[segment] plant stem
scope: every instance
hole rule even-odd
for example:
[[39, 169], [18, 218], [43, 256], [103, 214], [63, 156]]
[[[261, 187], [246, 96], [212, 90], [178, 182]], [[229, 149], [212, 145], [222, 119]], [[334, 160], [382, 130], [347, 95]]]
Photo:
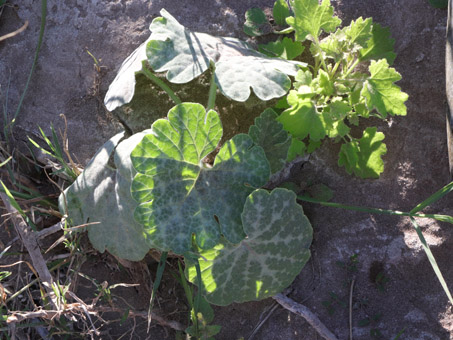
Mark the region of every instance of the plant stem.
[[[324, 59], [321, 55], [319, 58], [321, 61], [324, 71], [328, 73], [330, 77], [330, 72], [329, 74], [328, 69]], [[321, 50], [320, 46], [319, 48], [320, 43], [318, 37], [314, 37], [314, 42], [317, 46], [318, 49]]]
[[180, 99], [171, 88], [160, 79], [156, 76], [144, 65], [143, 66], [141, 72], [142, 73], [149, 79], [152, 81], [168, 94], [171, 99], [177, 104], [181, 104], [182, 102]]
[[197, 286], [198, 288], [193, 307], [194, 312], [193, 323], [195, 328], [195, 332], [197, 335], [199, 331], [198, 318], [198, 313], [200, 309], [201, 292], [202, 282], [201, 273], [201, 269], [199, 263], [198, 258], [194, 258], [197, 276]]
[[298, 195], [297, 198], [300, 200], [308, 202], [321, 204], [321, 205], [330, 207], [339, 208], [347, 210], [351, 210], [377, 214], [392, 215], [403, 216], [425, 218], [432, 218], [444, 222], [453, 223], [453, 217], [445, 215], [433, 214], [419, 214], [408, 212], [404, 212], [384, 209], [355, 206], [346, 205], [338, 203], [322, 201], [305, 196]]
[[335, 65], [331, 72], [331, 78], [333, 78], [341, 63], [341, 61], [338, 61]]
[[214, 109], [216, 97], [217, 85], [215, 81], [215, 66], [213, 62], [211, 61], [210, 65], [211, 71], [212, 72], [210, 85], [208, 102], [206, 111], [208, 111]]
[[360, 60], [358, 59], [356, 59], [352, 64], [347, 70], [348, 71], [344, 74], [343, 78], [346, 78], [354, 69], [358, 64]]

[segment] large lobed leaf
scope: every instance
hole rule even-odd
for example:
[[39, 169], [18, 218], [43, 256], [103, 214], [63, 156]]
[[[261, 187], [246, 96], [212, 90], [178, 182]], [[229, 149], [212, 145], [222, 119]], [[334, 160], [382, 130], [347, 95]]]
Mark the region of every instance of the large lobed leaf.
[[291, 82], [287, 75], [295, 76], [300, 66], [305, 65], [305, 63], [289, 61], [268, 57], [251, 48], [248, 44], [238, 39], [226, 37], [216, 37], [203, 33], [192, 32], [180, 24], [167, 11], [161, 10], [162, 17], [154, 19], [150, 27], [152, 34], [147, 49], [148, 62], [155, 72], [167, 72], [167, 80], [176, 83], [186, 83], [198, 76], [208, 69], [211, 62], [215, 64], [216, 83], [223, 94], [236, 101], [245, 101], [249, 96], [251, 87], [260, 99], [267, 100], [283, 96], [289, 90]]
[[[247, 198], [241, 218], [245, 232], [247, 236], [240, 244], [234, 245], [224, 241], [211, 250], [201, 251], [200, 263], [202, 282], [202, 291], [209, 302], [218, 305], [227, 305], [233, 302], [242, 302], [267, 298], [280, 292], [288, 286], [299, 273], [310, 257], [309, 247], [312, 240], [312, 228], [300, 205], [296, 201], [296, 194], [286, 189], [278, 188], [269, 193], [265, 190], [261, 189], [256, 190]], [[189, 259], [186, 269], [186, 273], [190, 281], [196, 283], [196, 272], [195, 265]]]
[[213, 166], [209, 167], [202, 162], [204, 157], [215, 149], [222, 135], [222, 129], [218, 115], [212, 110], [207, 113], [200, 104], [184, 103], [174, 107], [168, 114], [168, 120], [157, 120], [152, 127], [153, 133], [144, 137], [131, 154], [132, 163], [138, 172], [132, 183], [132, 195], [140, 204], [135, 213], [135, 219], [145, 226], [145, 231], [151, 240], [161, 248], [182, 254], [191, 249], [192, 234], [195, 234], [198, 244], [201, 248], [211, 248], [217, 244], [222, 233], [231, 243], [239, 243], [244, 237], [240, 216], [245, 199], [255, 187], [260, 187], [266, 183], [270, 175], [269, 164], [262, 148], [254, 145], [252, 140], [248, 135], [240, 134], [224, 144], [217, 155]]
[[[98, 251], [103, 252], [107, 249], [111, 253], [121, 258], [136, 261], [141, 260], [146, 254], [150, 248], [157, 248], [143, 236], [143, 226], [134, 220], [133, 213], [138, 205], [132, 197], [130, 191], [131, 182], [135, 172], [132, 167], [129, 155], [131, 151], [148, 131], [144, 131], [122, 141], [124, 134], [118, 134], [105, 143], [96, 153], [83, 172], [76, 180], [59, 198], [59, 204], [61, 212], [68, 215], [73, 225], [81, 225], [87, 223], [97, 223], [87, 227], [89, 238], [92, 244]], [[113, 159], [114, 168], [109, 162]]]
[[[111, 111], [131, 101], [134, 95], [136, 82], [135, 75], [142, 70], [142, 64], [146, 59], [155, 72], [167, 72], [166, 76], [169, 81], [175, 83], [187, 83], [200, 75], [208, 69], [211, 62], [215, 64], [216, 82], [221, 92], [226, 96], [237, 101], [244, 101], [248, 99], [251, 87], [262, 101], [284, 96], [292, 85], [288, 75], [293, 76], [297, 73], [299, 66], [306, 66], [306, 63], [268, 57], [256, 51], [246, 43], [236, 38], [224, 37], [217, 37], [202, 33], [192, 32], [184, 27], [163, 8], [161, 12], [162, 17], [155, 18], [149, 27], [153, 34], [124, 61], [114, 80], [111, 84], [104, 100], [107, 109]], [[289, 52], [291, 57], [297, 52]]]

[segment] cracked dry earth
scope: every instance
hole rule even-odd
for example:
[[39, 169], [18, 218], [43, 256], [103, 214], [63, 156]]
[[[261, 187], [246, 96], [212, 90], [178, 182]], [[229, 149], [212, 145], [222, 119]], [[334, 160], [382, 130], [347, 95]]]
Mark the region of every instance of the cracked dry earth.
[[[339, 339], [349, 338], [348, 303], [353, 279], [353, 339], [393, 339], [404, 329], [399, 339], [453, 339], [453, 315], [450, 304], [435, 276], [409, 220], [403, 217], [383, 216], [340, 210], [304, 203], [303, 207], [314, 228], [314, 239], [311, 260], [294, 282], [289, 296], [310, 308]], [[46, 128], [52, 123], [61, 128], [60, 112], [68, 118], [70, 149], [83, 165], [104, 142], [120, 128], [99, 104], [123, 59], [148, 37], [148, 23], [165, 7], [181, 23], [192, 30], [247, 39], [241, 31], [245, 11], [252, 7], [271, 8], [272, 0], [210, 0], [177, 1], [163, 0], [141, 1], [78, 0], [59, 2], [50, 0], [45, 40], [35, 74], [18, 120], [17, 139], [36, 133], [38, 124]], [[390, 27], [398, 56], [393, 66], [403, 75], [398, 84], [409, 96], [407, 117], [390, 118], [387, 122], [370, 121], [386, 134], [385, 171], [379, 180], [362, 180], [350, 176], [336, 164], [337, 145], [327, 143], [305, 163], [291, 168], [291, 178], [296, 184], [323, 183], [335, 191], [334, 201], [348, 204], [408, 211], [447, 183], [450, 179], [445, 128], [445, 33], [448, 10], [433, 9], [425, 0], [340, 0], [331, 2], [345, 24], [359, 17], [373, 17], [374, 22]], [[39, 29], [40, 7], [37, 1], [23, 0], [4, 10], [1, 18], [0, 35], [16, 29], [27, 19], [30, 27], [21, 35], [0, 43], [0, 75], [10, 75], [9, 99], [11, 107], [17, 105], [33, 54]], [[248, 338], [260, 320], [275, 303], [271, 298], [260, 302], [237, 304], [215, 309], [215, 323], [223, 327], [216, 339], [225, 340]], [[301, 318], [278, 306], [253, 337], [264, 340], [317, 339], [315, 331]], [[448, 283], [453, 287], [453, 268], [451, 264], [453, 249], [453, 230], [450, 225], [430, 220], [418, 221]], [[122, 282], [130, 280], [127, 275], [115, 271], [102, 260], [106, 254], [83, 265], [85, 272], [101, 281]], [[175, 311], [169, 318], [184, 318], [184, 312], [175, 302], [174, 296], [179, 296], [172, 278], [166, 276], [160, 303]], [[146, 297], [122, 288], [118, 293], [137, 309], [146, 308]], [[453, 214], [453, 196], [448, 196], [426, 210], [431, 213]], [[171, 330], [154, 325], [148, 339], [173, 339], [174, 335]], [[112, 326], [107, 337], [114, 339], [125, 332], [130, 323]], [[99, 80], [87, 50], [101, 60], [104, 70]], [[137, 339], [146, 339], [146, 325], [139, 324], [135, 333]], [[0, 78], [2, 92], [7, 86], [9, 76]]]

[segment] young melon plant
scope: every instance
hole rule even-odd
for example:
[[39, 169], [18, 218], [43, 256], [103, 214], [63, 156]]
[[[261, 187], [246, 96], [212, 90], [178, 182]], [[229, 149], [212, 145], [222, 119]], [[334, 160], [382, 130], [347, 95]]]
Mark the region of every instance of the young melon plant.
[[364, 19], [360, 17], [348, 26], [340, 29], [341, 20], [333, 15], [334, 10], [329, 0], [323, 0], [321, 4], [316, 0], [296, 0], [290, 1], [291, 8], [284, 0], [275, 1], [274, 12], [274, 19], [277, 26], [290, 25], [280, 32], [268, 22], [263, 12], [258, 9], [249, 10], [244, 32], [256, 37], [270, 32], [282, 34], [294, 33], [294, 40], [288, 37], [260, 46], [260, 51], [270, 56], [293, 59], [301, 55], [304, 49], [302, 43], [307, 44], [314, 62], [298, 71], [288, 96], [276, 106], [283, 110], [277, 119], [292, 136], [291, 157], [313, 151], [321, 145], [321, 141], [327, 137], [342, 143], [339, 155], [338, 164], [345, 167], [346, 171], [362, 178], [377, 178], [384, 169], [382, 157], [388, 150], [383, 142], [384, 134], [375, 127], [366, 127], [361, 136], [355, 136], [351, 131], [351, 126], [358, 126], [360, 118], [374, 117], [384, 120], [391, 116], [406, 116], [405, 101], [409, 98], [395, 83], [401, 79], [400, 74], [391, 66], [396, 56], [393, 50], [394, 41], [390, 36], [389, 30], [373, 22], [371, 18]]
[[[296, 42], [289, 37], [260, 47], [260, 52], [239, 39], [213, 36], [188, 30], [165, 10], [150, 24], [151, 36], [125, 60], [105, 97], [105, 106], [112, 111], [131, 102], [137, 90], [136, 76], [141, 73], [164, 90], [176, 104], [163, 119], [156, 120], [149, 129], [131, 136], [124, 133], [116, 135], [102, 146], [80, 176], [60, 197], [60, 207], [74, 224], [97, 223], [88, 226], [88, 235], [95, 248], [129, 260], [141, 260], [151, 248], [183, 255], [186, 263], [185, 275], [198, 286], [208, 302], [219, 305], [262, 299], [274, 295], [290, 285], [309, 258], [312, 228], [293, 192], [282, 188], [271, 190], [263, 189], [271, 176], [283, 168], [287, 160], [306, 149], [312, 150], [327, 136], [344, 142], [340, 155], [340, 163], [360, 177], [377, 177], [382, 170], [383, 135], [374, 128], [366, 128], [361, 139], [351, 136], [349, 124], [357, 124], [358, 117], [404, 115], [407, 96], [394, 84], [400, 75], [390, 66], [395, 56], [386, 30], [368, 20], [360, 19], [322, 39], [321, 33], [335, 31], [341, 21], [335, 17], [329, 1], [295, 0], [289, 8], [285, 1], [277, 1], [274, 8], [275, 21], [279, 26], [287, 22], [291, 25], [279, 33], [295, 32]], [[265, 101], [287, 95], [277, 106], [286, 108], [280, 115], [273, 109], [266, 109], [245, 134], [239, 134], [220, 145], [223, 129], [219, 116], [214, 110], [217, 91], [233, 101], [246, 101], [253, 91], [259, 99]], [[188, 83], [208, 70], [212, 73], [207, 106], [192, 102], [182, 102], [167, 83], [181, 84]], [[315, 64], [291, 60], [302, 53], [304, 40], [310, 41]], [[247, 18], [247, 31], [260, 36], [263, 25], [253, 26], [261, 12], [255, 9]], [[356, 70], [359, 63], [369, 64], [367, 72]], [[163, 82], [155, 72], [163, 72], [169, 82]]]

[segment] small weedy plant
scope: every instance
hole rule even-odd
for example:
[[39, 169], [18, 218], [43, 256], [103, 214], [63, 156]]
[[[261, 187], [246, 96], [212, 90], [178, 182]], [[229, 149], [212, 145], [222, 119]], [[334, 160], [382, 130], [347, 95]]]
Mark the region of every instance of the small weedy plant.
[[409, 98], [395, 83], [401, 79], [400, 74], [391, 66], [396, 56], [393, 50], [394, 41], [390, 36], [389, 29], [381, 27], [370, 18], [364, 19], [360, 17], [348, 26], [340, 29], [341, 20], [333, 15], [334, 10], [329, 1], [324, 0], [320, 5], [317, 0], [291, 1], [291, 9], [284, 0], [280, 0], [275, 3], [273, 12], [275, 26], [290, 25], [281, 31], [269, 23], [264, 13], [258, 9], [248, 10], [244, 31], [251, 36], [260, 36], [270, 32], [282, 34], [294, 33], [294, 40], [288, 37], [260, 46], [260, 51], [270, 56], [292, 59], [299, 57], [307, 45], [313, 61], [310, 65], [298, 71], [289, 93], [276, 107], [284, 110], [277, 119], [292, 136], [290, 158], [298, 154], [310, 153], [320, 146], [323, 139], [329, 138], [342, 143], [339, 155], [338, 164], [345, 167], [347, 172], [362, 178], [377, 178], [384, 169], [382, 157], [388, 150], [383, 142], [384, 134], [375, 127], [368, 127], [362, 132], [362, 136], [354, 136], [350, 126], [358, 126], [360, 118], [375, 117], [384, 120], [391, 116], [406, 116], [405, 101]]

